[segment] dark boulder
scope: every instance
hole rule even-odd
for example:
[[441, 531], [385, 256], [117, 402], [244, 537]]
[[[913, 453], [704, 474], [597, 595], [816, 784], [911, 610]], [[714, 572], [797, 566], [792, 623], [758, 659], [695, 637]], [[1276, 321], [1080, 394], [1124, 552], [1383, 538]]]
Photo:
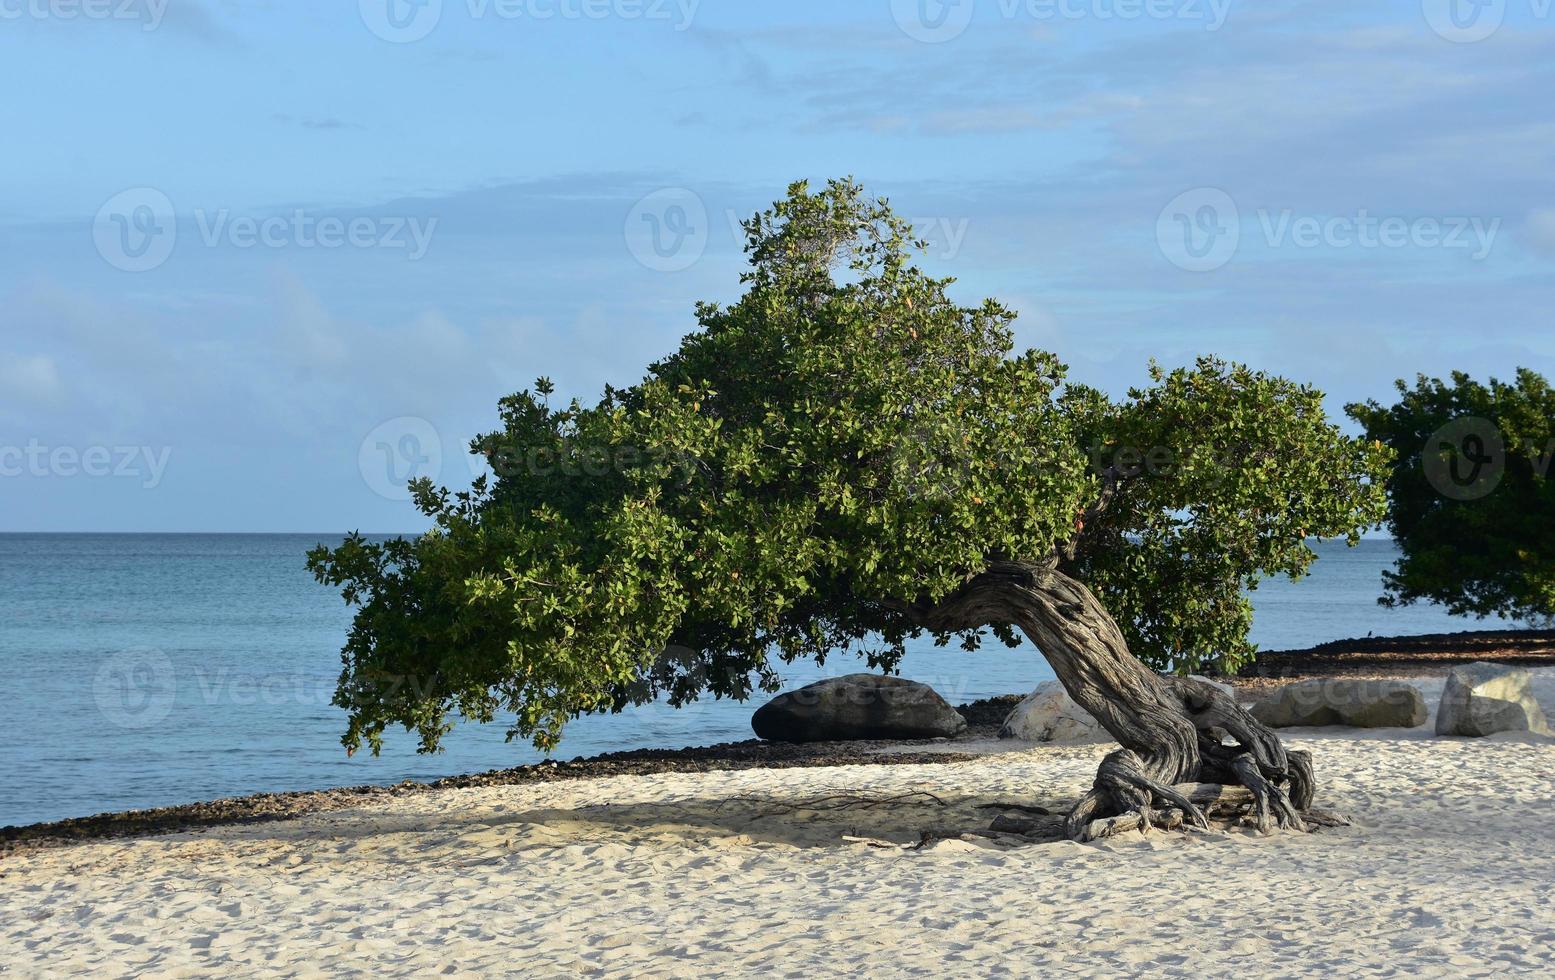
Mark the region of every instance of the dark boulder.
[[929, 686], [898, 677], [861, 673], [823, 680], [780, 695], [756, 711], [751, 722], [756, 736], [769, 741], [802, 742], [886, 739], [922, 739], [954, 736], [966, 728], [966, 720]]
[[1272, 728], [1343, 726], [1365, 728], [1413, 728], [1424, 724], [1429, 716], [1421, 690], [1406, 681], [1322, 678], [1284, 686], [1252, 707], [1251, 714], [1262, 723]]

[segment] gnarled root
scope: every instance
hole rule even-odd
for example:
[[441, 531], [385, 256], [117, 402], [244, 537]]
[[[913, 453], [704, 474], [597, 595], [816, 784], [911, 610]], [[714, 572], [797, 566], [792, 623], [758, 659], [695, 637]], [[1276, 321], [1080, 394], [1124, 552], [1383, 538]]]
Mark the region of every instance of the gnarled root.
[[1312, 807], [1316, 790], [1315, 778], [1310, 753], [1303, 751], [1289, 751], [1287, 755], [1289, 770], [1287, 792], [1291, 805], [1298, 811], [1309, 811]]
[[1316, 785], [1309, 753], [1286, 750], [1278, 737], [1220, 690], [1190, 679], [1169, 679], [1164, 684], [1198, 734], [1197, 752], [1165, 750], [1155, 754], [1124, 748], [1107, 755], [1099, 767], [1094, 785], [1066, 817], [1066, 831], [1071, 840], [1090, 841], [1136, 830], [1147, 833], [1152, 829], [1209, 828], [1209, 816], [1238, 819], [1266, 835], [1280, 829], [1305, 832], [1312, 826], [1340, 826], [1348, 822], [1340, 816], [1311, 809]]
[[1036, 562], [998, 561], [937, 602], [892, 602], [888, 608], [906, 615], [918, 626], [941, 634], [1001, 623], [1019, 628], [1041, 650], [1070, 696], [1105, 728], [1122, 746], [1102, 762], [1094, 784], [1065, 820], [1070, 838], [1089, 841], [1127, 825], [1147, 832], [1153, 827], [1205, 827], [1207, 820], [1204, 805], [1188, 797], [1178, 783], [1242, 784], [1253, 823], [1268, 832], [1281, 827], [1306, 829], [1315, 786], [1310, 757], [1286, 750], [1278, 737], [1216, 686], [1187, 678], [1161, 678], [1131, 653], [1120, 627], [1089, 589], [1064, 566], [1076, 559], [1073, 550]]
[[1307, 828], [1301, 817], [1283, 790], [1263, 776], [1256, 758], [1249, 752], [1232, 759], [1231, 766], [1238, 776], [1240, 782], [1253, 794], [1253, 807], [1249, 816], [1252, 824], [1261, 834], [1270, 834], [1276, 829], [1287, 829], [1305, 832]]
[[[1204, 829], [1209, 826], [1203, 811], [1163, 778], [1170, 770], [1169, 763], [1147, 759], [1128, 749], [1121, 749], [1108, 755], [1101, 764], [1093, 788], [1066, 817], [1066, 831], [1073, 840], [1090, 840], [1090, 826], [1098, 817], [1117, 816], [1130, 814], [1134, 828], [1148, 833], [1153, 826], [1174, 830], [1185, 822]], [[1155, 803], [1160, 803], [1165, 811], [1157, 814]]]

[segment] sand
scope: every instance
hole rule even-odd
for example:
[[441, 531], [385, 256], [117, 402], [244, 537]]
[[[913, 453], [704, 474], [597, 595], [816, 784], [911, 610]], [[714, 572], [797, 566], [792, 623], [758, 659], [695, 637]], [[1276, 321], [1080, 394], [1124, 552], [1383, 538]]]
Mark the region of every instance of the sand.
[[[975, 804], [1016, 800], [1060, 808], [1082, 792], [1106, 746], [1024, 747], [962, 762], [631, 776], [431, 793], [292, 820], [147, 839], [95, 842], [22, 854], [0, 862], [0, 972], [30, 975], [388, 975], [656, 976], [1025, 975], [1476, 976], [1555, 973], [1555, 740], [1510, 734], [1481, 740], [1435, 739], [1431, 729], [1288, 731], [1291, 744], [1313, 751], [1323, 785], [1318, 802], [1356, 817], [1358, 827], [1312, 834], [1133, 835], [1097, 846], [1058, 842], [1011, 847], [954, 838], [957, 830], [986, 827], [993, 813]], [[918, 793], [893, 805], [824, 809], [827, 794], [874, 798]], [[849, 836], [916, 844], [927, 831], [949, 836], [913, 850], [846, 840]], [[1555, 670], [1538, 672], [1540, 700], [1555, 709]], [[1441, 681], [1422, 682], [1433, 704]]]

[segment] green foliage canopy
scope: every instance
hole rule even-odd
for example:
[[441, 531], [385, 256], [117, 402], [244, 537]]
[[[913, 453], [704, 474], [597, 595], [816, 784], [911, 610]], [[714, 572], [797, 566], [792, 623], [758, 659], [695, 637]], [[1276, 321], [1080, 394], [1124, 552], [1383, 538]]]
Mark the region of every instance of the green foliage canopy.
[[[1250, 609], [1240, 590], [1271, 574], [1301, 575], [1313, 558], [1306, 536], [1350, 536], [1381, 519], [1384, 449], [1340, 434], [1311, 388], [1209, 358], [1170, 373], [1152, 365], [1152, 384], [1115, 403], [1100, 391], [1066, 383], [1064, 366], [1049, 352], [1013, 353], [1012, 312], [993, 300], [965, 307], [911, 262], [922, 247], [904, 222], [848, 179], [816, 191], [798, 182], [783, 200], [748, 221], [746, 291], [734, 305], [699, 304], [696, 330], [631, 389], [607, 389], [597, 404], [552, 408], [548, 382], [502, 400], [500, 429], [473, 442], [496, 474], [458, 494], [418, 481], [413, 498], [435, 527], [417, 539], [374, 543], [357, 536], [309, 555], [312, 571], [358, 606], [336, 699], [350, 714], [346, 745], [378, 747], [388, 724], [404, 724], [432, 751], [456, 716], [484, 722], [510, 712], [510, 733], [552, 748], [568, 718], [667, 696], [675, 704], [706, 694], [741, 698], [776, 685], [776, 661], [862, 651], [876, 668], [891, 669], [918, 631], [894, 606], [944, 598], [996, 560], [1053, 561], [1090, 584], [1117, 617], [1137, 655], [1159, 668], [1232, 667], [1249, 655]], [[976, 649], [982, 631], [935, 638]], [[999, 640], [1017, 642], [1008, 624], [988, 624]]]
[[1493, 379], [1484, 385], [1459, 372], [1448, 382], [1419, 375], [1413, 388], [1398, 380], [1399, 400], [1389, 407], [1375, 401], [1348, 406], [1349, 413], [1366, 428], [1367, 434], [1395, 449], [1400, 463], [1388, 481], [1388, 523], [1404, 554], [1396, 569], [1385, 574], [1385, 605], [1400, 605], [1423, 601], [1442, 603], [1454, 614], [1499, 615], [1545, 620], [1555, 615], [1555, 488], [1548, 476], [1555, 445], [1555, 393], [1544, 377], [1524, 368], [1510, 384]]

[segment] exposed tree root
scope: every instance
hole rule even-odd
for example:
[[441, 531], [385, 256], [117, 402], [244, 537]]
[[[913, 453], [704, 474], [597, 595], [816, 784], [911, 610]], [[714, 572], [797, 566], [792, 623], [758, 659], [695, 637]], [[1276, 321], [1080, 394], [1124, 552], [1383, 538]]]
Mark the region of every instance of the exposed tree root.
[[[1259, 815], [1259, 796], [1246, 786], [1213, 784], [1184, 784], [1175, 787], [1176, 793], [1185, 797], [1211, 821], [1230, 826], [1246, 824], [1265, 832], [1272, 832], [1272, 827], [1265, 828], [1269, 818]], [[1149, 832], [1139, 810], [1125, 813], [1090, 821], [1074, 839], [1085, 841], [1101, 840], [1136, 831]], [[1352, 825], [1347, 818], [1329, 811], [1310, 809], [1301, 814], [1301, 827], [1291, 829], [1334, 828]], [[1173, 807], [1154, 813], [1154, 827], [1166, 830], [1198, 830], [1186, 821], [1183, 810]]]
[[[1144, 754], [1124, 748], [1110, 754], [1101, 762], [1094, 786], [1066, 817], [1066, 831], [1073, 840], [1090, 841], [1134, 830], [1208, 829], [1208, 803], [1221, 813], [1231, 806], [1247, 809], [1241, 820], [1264, 835], [1280, 830], [1307, 831], [1303, 812], [1310, 809], [1316, 785], [1309, 753], [1286, 751], [1278, 738], [1218, 688], [1190, 679], [1163, 680], [1163, 687], [1179, 702], [1183, 716], [1195, 727], [1198, 752], [1182, 756], [1175, 753]], [[1196, 798], [1176, 784], [1188, 780], [1204, 780], [1217, 791], [1211, 797]]]
[[1184, 782], [1242, 786], [1249, 795], [1249, 823], [1265, 834], [1279, 829], [1306, 830], [1316, 787], [1311, 758], [1304, 752], [1288, 752], [1278, 737], [1218, 687], [1188, 678], [1163, 678], [1150, 671], [1130, 651], [1116, 623], [1085, 585], [1050, 561], [1042, 563], [998, 562], [954, 595], [937, 603], [897, 607], [924, 628], [944, 632], [997, 623], [1016, 625], [1042, 651], [1072, 699], [1094, 717], [1123, 747], [1104, 758], [1092, 787], [1067, 816], [1064, 829], [1073, 840], [1087, 841], [1129, 830], [1207, 828], [1205, 809], [1176, 787]]

